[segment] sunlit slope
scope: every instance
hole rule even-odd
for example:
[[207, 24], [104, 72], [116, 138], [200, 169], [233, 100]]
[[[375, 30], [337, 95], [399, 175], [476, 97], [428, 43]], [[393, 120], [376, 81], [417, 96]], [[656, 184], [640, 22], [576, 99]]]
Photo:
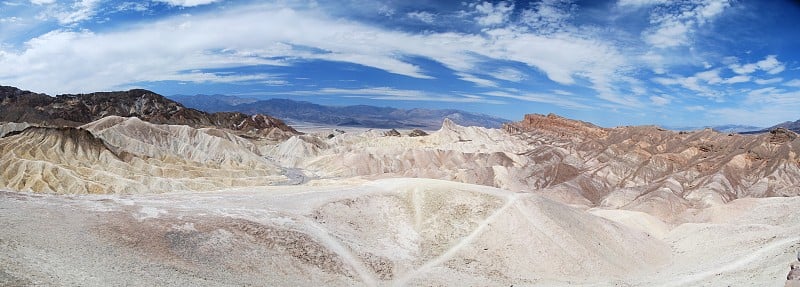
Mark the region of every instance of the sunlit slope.
[[267, 185], [285, 180], [279, 169], [257, 155], [239, 138], [220, 130], [208, 129], [196, 129], [185, 126], [156, 125], [133, 119], [110, 117], [80, 128], [57, 128], [31, 127], [7, 135], [0, 139], [0, 166], [2, 170], [1, 185], [12, 190], [54, 193], [158, 193], [174, 191], [204, 191], [239, 186]]

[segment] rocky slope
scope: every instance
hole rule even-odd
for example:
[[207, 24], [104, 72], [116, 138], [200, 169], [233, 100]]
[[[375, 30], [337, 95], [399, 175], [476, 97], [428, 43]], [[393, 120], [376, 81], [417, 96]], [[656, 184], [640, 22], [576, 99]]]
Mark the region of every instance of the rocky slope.
[[566, 203], [643, 211], [667, 220], [684, 210], [722, 204], [738, 198], [788, 196], [800, 195], [800, 144], [795, 133], [780, 128], [766, 134], [751, 136], [718, 133], [711, 130], [693, 132], [675, 132], [653, 127], [623, 127], [608, 129], [551, 115], [528, 115], [523, 121], [506, 125], [504, 131], [471, 127], [461, 127], [447, 120], [439, 131], [424, 137], [396, 137], [377, 132], [354, 135], [346, 134], [327, 139], [311, 135], [296, 137], [273, 147], [263, 147], [263, 152], [285, 165], [303, 169], [320, 177], [341, 177], [360, 176], [379, 177], [396, 176], [436, 178], [498, 187], [516, 191], [539, 193]]
[[79, 126], [109, 116], [136, 117], [148, 122], [159, 124], [188, 125], [194, 127], [212, 127], [229, 129], [241, 134], [256, 137], [265, 137], [275, 139], [287, 137], [298, 132], [280, 120], [269, 116], [259, 115], [250, 116], [242, 113], [231, 112], [211, 114], [186, 107], [176, 102], [149, 91], [139, 89], [117, 92], [101, 92], [88, 94], [49, 96], [21, 90], [13, 87], [0, 86], [0, 122], [23, 122], [54, 126]]
[[133, 118], [108, 117], [81, 127], [29, 127], [6, 134], [0, 141], [0, 186], [14, 190], [34, 192], [58, 193], [158, 193], [178, 191], [203, 191], [242, 186], [270, 185], [287, 181], [280, 168], [256, 154], [252, 143], [225, 131], [211, 128], [195, 129], [187, 126], [165, 125], [156, 125]]

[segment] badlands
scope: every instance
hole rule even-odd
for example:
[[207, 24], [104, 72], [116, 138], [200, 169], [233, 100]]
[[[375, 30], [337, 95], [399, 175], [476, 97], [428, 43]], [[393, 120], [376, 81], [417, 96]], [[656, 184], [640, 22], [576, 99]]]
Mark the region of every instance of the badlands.
[[[722, 134], [711, 130], [676, 132], [650, 126], [603, 128], [553, 115], [532, 115], [498, 129], [459, 126], [446, 119], [438, 131], [421, 132], [376, 130], [350, 131], [323, 129], [301, 133], [270, 119], [232, 115], [242, 124], [221, 124], [212, 117], [183, 107], [167, 105], [183, 123], [170, 122], [170, 117], [115, 112], [84, 119], [61, 119], [59, 126], [32, 112], [27, 120], [0, 124], [0, 286], [560, 286], [797, 286], [787, 278], [800, 246], [800, 141], [795, 133], [781, 128], [759, 135]], [[129, 112], [162, 99], [142, 101], [134, 95], [137, 105], [124, 105]], [[262, 128], [240, 129], [246, 123], [276, 123]], [[45, 103], [59, 108], [64, 103]]]

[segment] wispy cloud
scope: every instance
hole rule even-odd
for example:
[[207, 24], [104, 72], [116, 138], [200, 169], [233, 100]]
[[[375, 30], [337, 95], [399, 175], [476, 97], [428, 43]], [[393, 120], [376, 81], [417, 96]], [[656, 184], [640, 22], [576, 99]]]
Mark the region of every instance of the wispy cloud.
[[786, 85], [784, 86], [800, 88], [800, 79], [794, 79], [789, 81], [783, 84]]
[[590, 106], [568, 98], [567, 96], [562, 95], [539, 93], [514, 93], [503, 91], [492, 91], [490, 92], [481, 93], [484, 95], [494, 97], [514, 99], [524, 101], [541, 103], [550, 104], [566, 108], [580, 110], [591, 110], [596, 108]]
[[754, 82], [760, 85], [768, 85], [780, 83], [783, 81], [783, 78], [777, 77], [778, 78], [762, 79], [758, 79], [754, 80]]
[[417, 20], [423, 22], [423, 23], [432, 24], [435, 20], [436, 15], [432, 13], [424, 11], [417, 11], [413, 12], [406, 13], [409, 18]]
[[465, 73], [456, 73], [456, 76], [458, 76], [460, 80], [471, 82], [481, 87], [497, 87], [498, 85], [496, 82], [486, 79], [478, 77], [477, 76]]
[[174, 6], [189, 7], [193, 7], [197, 6], [206, 5], [220, 1], [221, 0], [156, 0], [154, 1], [160, 2], [167, 3]]
[[31, 3], [37, 5], [51, 4], [56, 2], [56, 0], [30, 0]]
[[540, 33], [549, 33], [561, 31], [570, 26], [569, 20], [573, 18], [574, 14], [577, 9], [577, 5], [570, 0], [546, 0], [532, 4], [531, 8], [523, 10], [519, 20], [532, 29]]
[[672, 98], [668, 96], [664, 95], [660, 96], [650, 96], [650, 100], [654, 105], [659, 106], [664, 106], [669, 104], [672, 102]]
[[648, 43], [657, 48], [670, 48], [689, 45], [692, 40], [692, 34], [699, 28], [710, 22], [727, 8], [730, 7], [730, 1], [726, 0], [694, 0], [690, 1], [676, 1], [677, 3], [663, 1], [620, 1], [619, 6], [632, 6], [637, 7], [657, 5], [663, 5], [671, 3], [678, 7], [662, 9], [654, 9], [651, 15], [651, 23], [655, 24], [652, 28], [648, 29], [643, 35], [644, 40]]
[[495, 26], [503, 24], [507, 22], [511, 13], [514, 11], [514, 4], [506, 1], [501, 1], [495, 4], [490, 2], [477, 3], [472, 5], [477, 13], [476, 21], [479, 25], [486, 26]]
[[505, 102], [490, 99], [480, 96], [455, 92], [449, 94], [435, 93], [418, 90], [409, 90], [397, 89], [389, 87], [374, 87], [370, 88], [347, 89], [339, 88], [324, 88], [319, 90], [307, 91], [295, 91], [281, 94], [308, 95], [334, 95], [344, 97], [349, 97], [366, 98], [374, 100], [411, 101], [457, 102], [464, 103], [502, 104]]
[[785, 69], [785, 64], [781, 62], [777, 59], [777, 55], [769, 55], [764, 59], [754, 63], [741, 64], [737, 63], [733, 63], [728, 66], [733, 71], [738, 74], [750, 74], [759, 70], [763, 71], [771, 75], [777, 74], [783, 72]]
[[528, 77], [524, 73], [516, 69], [508, 68], [502, 68], [488, 74], [497, 79], [513, 82], [520, 82], [526, 79]]
[[37, 16], [41, 19], [54, 19], [64, 25], [70, 25], [91, 19], [97, 12], [97, 10], [102, 1], [98, 0], [79, 0], [71, 3], [67, 2], [61, 2], [45, 0], [35, 0], [31, 3], [38, 5], [45, 5], [45, 10]]
[[625, 7], [629, 7], [638, 8], [645, 7], [662, 4], [665, 4], [669, 2], [669, 0], [619, 0], [617, 3], [618, 6]]

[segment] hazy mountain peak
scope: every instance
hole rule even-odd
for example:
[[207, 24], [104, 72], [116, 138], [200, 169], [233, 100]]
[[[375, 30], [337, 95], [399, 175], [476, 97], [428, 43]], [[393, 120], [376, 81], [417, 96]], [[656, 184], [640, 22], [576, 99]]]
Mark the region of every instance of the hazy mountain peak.
[[211, 112], [228, 111], [235, 111], [247, 113], [263, 113], [291, 121], [314, 123], [326, 125], [366, 127], [370, 128], [403, 129], [420, 128], [430, 130], [437, 130], [445, 118], [449, 118], [460, 125], [467, 126], [478, 126], [494, 128], [499, 128], [508, 120], [486, 115], [450, 109], [435, 110], [418, 108], [406, 109], [365, 105], [341, 106], [326, 106], [304, 101], [298, 101], [287, 99], [269, 99], [252, 102], [234, 103], [223, 98], [215, 99], [212, 96], [173, 96], [172, 98], [191, 107]]

